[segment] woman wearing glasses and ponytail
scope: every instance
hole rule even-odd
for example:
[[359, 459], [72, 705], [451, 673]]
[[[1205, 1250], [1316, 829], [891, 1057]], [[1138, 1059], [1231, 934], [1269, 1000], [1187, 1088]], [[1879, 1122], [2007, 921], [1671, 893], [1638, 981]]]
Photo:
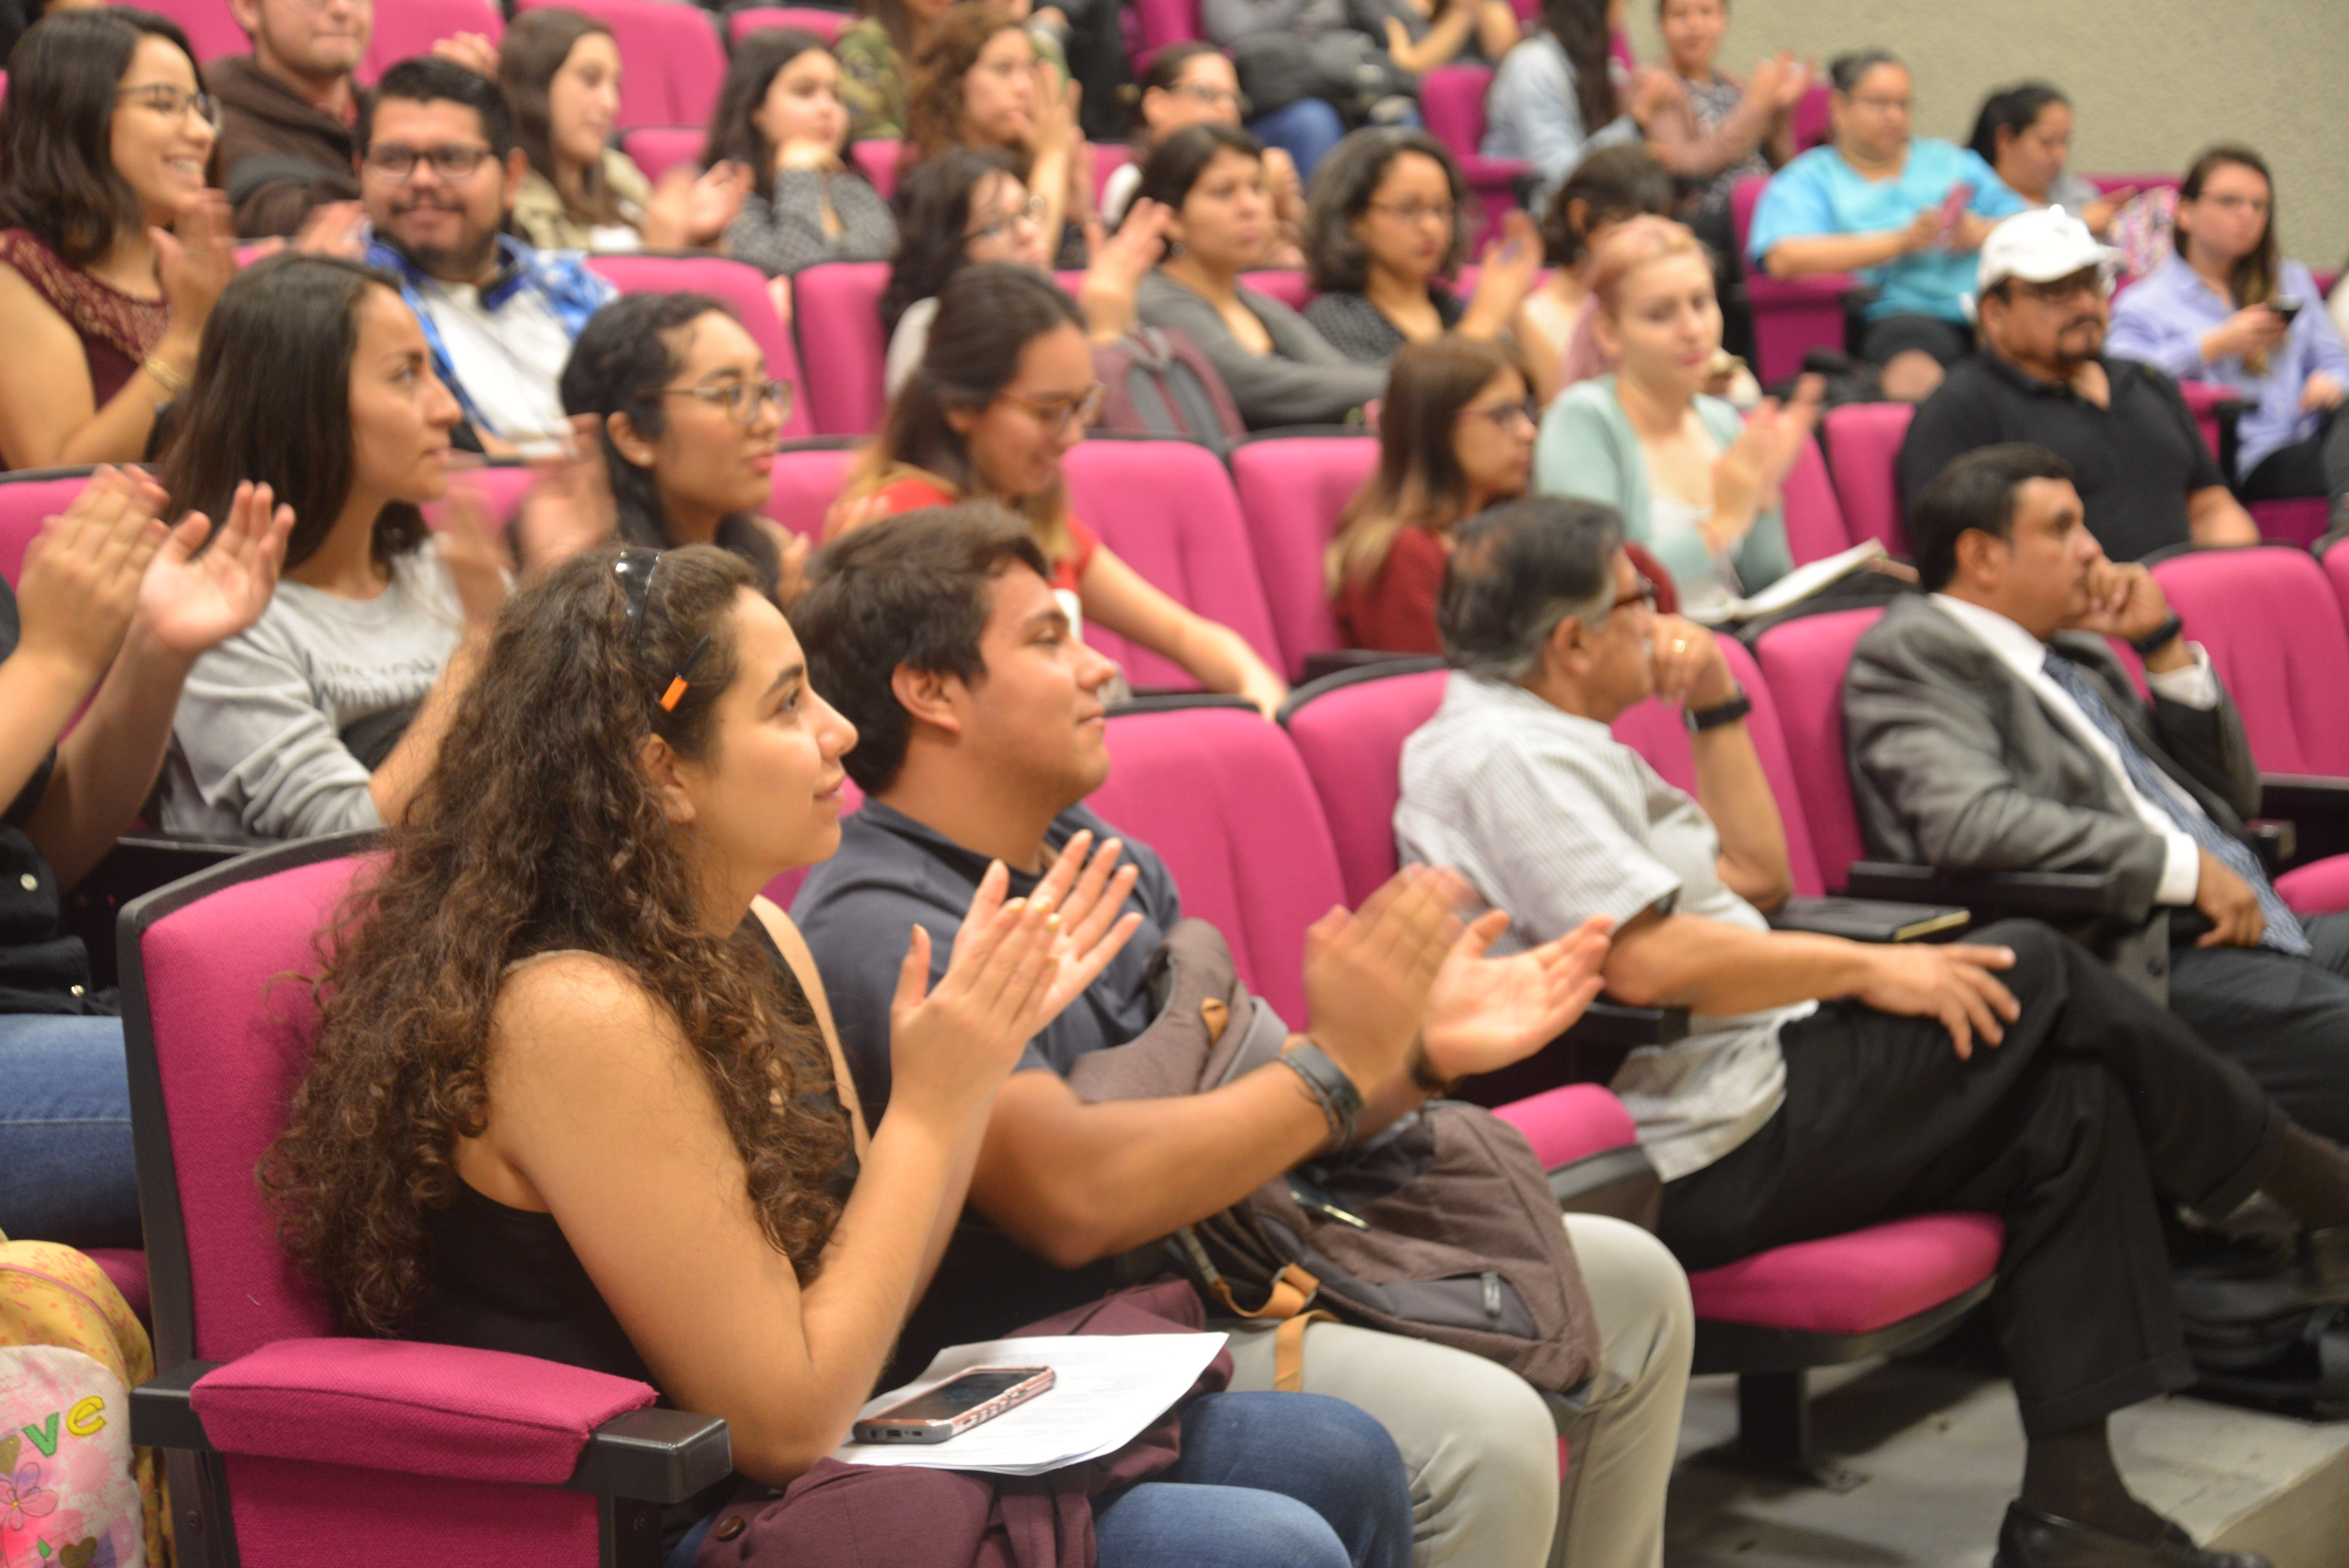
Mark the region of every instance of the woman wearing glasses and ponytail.
[[29, 27], [8, 59], [7, 98], [0, 119], [0, 462], [12, 469], [140, 460], [146, 454], [159, 407], [187, 389], [208, 315], [234, 269], [231, 222], [223, 197], [204, 185], [217, 129], [217, 108], [202, 86], [188, 41], [176, 25], [142, 10], [119, 7], [57, 14]]
[[1244, 696], [1271, 717], [1287, 696], [1287, 686], [1236, 632], [1193, 613], [1145, 581], [1068, 511], [1063, 460], [1103, 402], [1082, 314], [1050, 278], [1015, 263], [987, 263], [964, 267], [945, 284], [922, 361], [892, 399], [880, 436], [864, 452], [827, 525], [828, 534], [904, 511], [978, 499], [994, 500], [1025, 520], [1050, 565], [1049, 581], [1076, 625], [1093, 623], [1180, 665], [1208, 690]]

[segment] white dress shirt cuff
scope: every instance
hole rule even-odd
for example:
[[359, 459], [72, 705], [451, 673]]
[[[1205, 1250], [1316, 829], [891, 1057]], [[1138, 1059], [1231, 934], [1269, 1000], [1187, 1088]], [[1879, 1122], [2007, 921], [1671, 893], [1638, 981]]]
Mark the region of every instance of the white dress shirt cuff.
[[2218, 707], [2221, 693], [2203, 645], [2189, 641], [2186, 645], [2193, 660], [2188, 666], [2167, 672], [2147, 672], [2147, 683], [2156, 695], [2189, 708], [2206, 711]]
[[2199, 888], [2200, 851], [2195, 841], [2180, 830], [2164, 833], [2168, 858], [2157, 892], [2156, 902], [2161, 905], [2186, 906], [2193, 903]]

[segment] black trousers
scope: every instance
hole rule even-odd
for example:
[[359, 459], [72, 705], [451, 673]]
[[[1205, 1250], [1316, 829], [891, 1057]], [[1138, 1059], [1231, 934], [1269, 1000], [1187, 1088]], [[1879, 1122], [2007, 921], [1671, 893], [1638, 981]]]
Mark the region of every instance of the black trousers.
[[2286, 1119], [2240, 1068], [2205, 1047], [2179, 1020], [2130, 987], [2084, 949], [2034, 922], [2005, 922], [1968, 939], [2013, 948], [2017, 964], [2004, 977], [2023, 1008], [2002, 1045], [1961, 1062], [1938, 1022], [1884, 1014], [1851, 1002], [1830, 1004], [1784, 1031], [1785, 1104], [1755, 1135], [1715, 1163], [1665, 1185], [1658, 1233], [1689, 1270], [1711, 1268], [1770, 1247], [1826, 1236], [1911, 1213], [1952, 1210], [1999, 1213], [2007, 1229], [1991, 1308], [2029, 1435], [2070, 1429], [2194, 1380], [2176, 1315], [2156, 1190], [2215, 1219], [2257, 1191], [2279, 1160]]
[[2333, 913], [2302, 919], [2313, 952], [2302, 959], [2266, 949], [2174, 947], [2171, 954], [2170, 1008], [2215, 1050], [2237, 1063], [2300, 1125], [2336, 1141], [2349, 1142], [2349, 914]]
[[2240, 481], [2240, 495], [2246, 501], [2304, 496], [2326, 496], [2337, 507], [2349, 493], [2349, 418], [2339, 409], [2328, 411], [2314, 434], [2271, 452]]

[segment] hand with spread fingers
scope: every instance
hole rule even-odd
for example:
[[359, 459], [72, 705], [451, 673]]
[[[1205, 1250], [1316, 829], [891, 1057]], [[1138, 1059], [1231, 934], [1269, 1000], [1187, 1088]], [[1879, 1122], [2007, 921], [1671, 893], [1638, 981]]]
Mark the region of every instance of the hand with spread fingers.
[[1573, 1025], [1598, 995], [1614, 921], [1599, 915], [1548, 944], [1502, 958], [1486, 956], [1492, 944], [1506, 932], [1511, 920], [1505, 911], [1490, 911], [1466, 925], [1447, 954], [1430, 995], [1421, 1035], [1426, 1065], [1446, 1081], [1493, 1070], [1527, 1057]]
[[1405, 1073], [1439, 974], [1460, 931], [1454, 911], [1464, 892], [1455, 875], [1433, 868], [1414, 865], [1397, 873], [1352, 913], [1335, 907], [1308, 929], [1304, 971], [1308, 1005], [1307, 1036], [1346, 1073], [1365, 1098]]
[[927, 930], [915, 924], [891, 1007], [891, 1111], [931, 1117], [947, 1125], [958, 1125], [985, 1108], [1042, 1023], [1059, 960], [1055, 953], [1062, 922], [1048, 896], [1005, 900], [1009, 872], [996, 861], [983, 877], [956, 936], [947, 971], [934, 987], [926, 985], [933, 951]]
[[1950, 1033], [1958, 1057], [1970, 1060], [1976, 1037], [1994, 1047], [2003, 1039], [2003, 1026], [2020, 1016], [2020, 1005], [1993, 972], [2011, 968], [2015, 959], [2012, 949], [1967, 944], [1893, 944], [1868, 947], [1870, 974], [1856, 995], [1863, 1004], [1890, 1014], [1937, 1018]]
[[160, 651], [189, 660], [254, 624], [272, 600], [295, 516], [291, 507], [275, 504], [271, 486], [247, 481], [237, 486], [224, 523], [216, 529], [202, 512], [191, 512], [171, 531], [150, 561], [140, 583], [136, 624]]
[[1123, 841], [1112, 837], [1094, 850], [1092, 833], [1087, 829], [1070, 838], [1032, 896], [1047, 900], [1058, 911], [1061, 922], [1053, 948], [1059, 964], [1037, 1028], [1041, 1029], [1082, 995], [1138, 930], [1143, 918], [1139, 912], [1123, 912], [1140, 873], [1137, 863], [1122, 864]]
[[145, 575], [168, 535], [158, 516], [166, 500], [162, 490], [142, 476], [107, 466], [98, 469], [63, 514], [47, 519], [26, 549], [16, 588], [22, 624], [16, 657], [55, 666], [84, 691], [95, 685], [112, 662], [140, 604]]

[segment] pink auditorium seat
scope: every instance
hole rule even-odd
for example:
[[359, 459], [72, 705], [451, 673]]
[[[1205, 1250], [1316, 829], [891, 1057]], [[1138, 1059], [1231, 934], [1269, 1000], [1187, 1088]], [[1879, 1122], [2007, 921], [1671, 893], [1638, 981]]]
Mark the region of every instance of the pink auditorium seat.
[[[1283, 663], [1231, 478], [1210, 449], [1188, 441], [1094, 434], [1069, 453], [1065, 460], [1071, 511], [1149, 583], [1200, 615], [1233, 629], [1276, 671]], [[1138, 686], [1195, 689], [1196, 682], [1177, 665], [1097, 626], [1085, 627], [1086, 641], [1122, 663], [1130, 682]]]
[[712, 296], [730, 307], [762, 350], [770, 375], [792, 382], [797, 389], [792, 412], [781, 432], [782, 439], [795, 438], [813, 433], [808, 405], [812, 399], [790, 334], [779, 319], [763, 274], [747, 263], [704, 253], [687, 254], [598, 254], [588, 263], [609, 279], [625, 294], [661, 291], [696, 292]]
[[406, 58], [429, 55], [435, 42], [466, 32], [485, 35], [494, 46], [502, 38], [505, 25], [498, 6], [490, 0], [398, 0], [376, 9], [367, 54], [355, 75], [360, 82], [372, 85], [390, 65]]
[[142, 1322], [151, 1324], [151, 1301], [145, 1253], [133, 1249], [91, 1248], [85, 1253], [101, 1270]]
[[706, 143], [706, 129], [688, 126], [647, 126], [626, 131], [620, 137], [621, 150], [650, 181], [657, 182], [671, 170], [678, 168], [698, 169]]
[[648, 1385], [521, 1356], [336, 1335], [333, 1313], [277, 1245], [277, 1219], [252, 1172], [280, 1126], [287, 1096], [309, 1054], [315, 1020], [308, 989], [292, 976], [316, 971], [313, 938], [351, 884], [360, 843], [342, 837], [263, 851], [140, 899], [123, 913], [125, 1019], [160, 1375], [131, 1396], [134, 1441], [202, 1457], [173, 1496], [181, 1544], [229, 1535], [245, 1568], [333, 1562], [359, 1568], [472, 1558], [548, 1568], [658, 1562], [658, 1511], [726, 1475], [731, 1461], [722, 1421], [651, 1406]]
[[1895, 402], [1847, 404], [1830, 410], [1822, 420], [1822, 435], [1846, 526], [1854, 543], [1872, 538], [1881, 542], [1891, 554], [1907, 556], [1909, 546], [1898, 489], [1897, 459], [1914, 408], [1910, 405]]
[[1758, 650], [1760, 666], [1774, 701], [1793, 772], [1799, 810], [1806, 823], [1826, 888], [1834, 891], [1845, 886], [1850, 866], [1866, 856], [1848, 779], [1842, 704], [1842, 683], [1857, 642], [1883, 614], [1876, 607], [1818, 614], [1783, 623], [1763, 634]]
[[877, 310], [891, 272], [887, 262], [828, 263], [806, 269], [792, 277], [793, 313], [803, 364], [809, 372], [805, 400], [812, 429], [823, 435], [864, 435], [877, 430], [885, 405], [884, 366], [886, 344]]
[[228, 0], [158, 0], [145, 7], [178, 24], [186, 34], [201, 65], [217, 58], [251, 53], [251, 40], [235, 20]]
[[558, 4], [590, 15], [610, 26], [625, 66], [617, 125], [623, 130], [644, 125], [706, 125], [713, 112], [727, 65], [714, 19], [697, 7], [678, 5], [672, 0], [518, 0], [517, 9], [533, 9]]
[[1454, 65], [1436, 67], [1423, 77], [1421, 85], [1422, 113], [1429, 131], [1453, 152], [1471, 190], [1476, 193], [1480, 208], [1477, 224], [1468, 237], [1473, 247], [1498, 227], [1503, 214], [1519, 204], [1517, 190], [1532, 166], [1523, 160], [1490, 158], [1480, 151], [1486, 128], [1485, 100], [1494, 71], [1491, 67]]
[[1844, 349], [1846, 338], [1843, 296], [1858, 284], [1854, 276], [1843, 273], [1780, 280], [1768, 277], [1748, 255], [1747, 244], [1754, 211], [1768, 181], [1760, 176], [1739, 181], [1733, 192], [1733, 224], [1753, 316], [1756, 346], [1755, 374], [1764, 385], [1773, 385], [1801, 371], [1804, 354], [1813, 347]]
[[867, 139], [852, 142], [849, 154], [885, 200], [893, 198], [905, 145], [899, 140], [885, 139]]
[[1244, 285], [1301, 312], [1310, 304], [1316, 294], [1310, 284], [1308, 273], [1298, 268], [1253, 272], [1242, 274], [1241, 281]]
[[795, 28], [812, 32], [831, 46], [854, 19], [853, 12], [812, 7], [758, 6], [733, 11], [728, 17], [730, 45], [739, 46], [749, 34], [763, 29]]
[[770, 519], [796, 533], [820, 542], [825, 511], [841, 491], [856, 454], [850, 445], [837, 438], [820, 438], [779, 450], [771, 475]]
[[2254, 754], [2264, 772], [2349, 777], [2349, 722], [2344, 722], [2344, 704], [2349, 704], [2349, 636], [2327, 572], [2302, 550], [2271, 545], [2249, 549], [2198, 551], [2157, 562], [2153, 573], [2194, 640], [2200, 642], [2241, 714]]
[[1791, 129], [1796, 151], [1806, 150], [1827, 140], [1832, 134], [1830, 126], [1832, 88], [1823, 82], [1815, 82], [1796, 103], [1793, 113]]
[[1136, 39], [1135, 67], [1137, 74], [1146, 57], [1167, 44], [1203, 37], [1199, 0], [1136, 0], [1131, 10], [1137, 28], [1132, 36]]
[[1848, 522], [1829, 476], [1827, 463], [1816, 439], [1805, 442], [1782, 486], [1785, 522], [1792, 560], [1799, 565], [1837, 554], [1860, 542], [1860, 536], [1848, 531]]
[[0, 476], [0, 573], [13, 586], [18, 582], [25, 551], [47, 518], [62, 513], [78, 494], [91, 470], [88, 466], [25, 470]]
[[1089, 143], [1093, 193], [1096, 203], [1100, 202], [1110, 181], [1116, 171], [1133, 162], [1132, 148], [1126, 143]]
[[1301, 679], [1309, 655], [1343, 646], [1325, 584], [1324, 552], [1347, 501], [1377, 468], [1378, 442], [1367, 436], [1255, 438], [1236, 445], [1230, 453], [1232, 473], [1288, 678]]

